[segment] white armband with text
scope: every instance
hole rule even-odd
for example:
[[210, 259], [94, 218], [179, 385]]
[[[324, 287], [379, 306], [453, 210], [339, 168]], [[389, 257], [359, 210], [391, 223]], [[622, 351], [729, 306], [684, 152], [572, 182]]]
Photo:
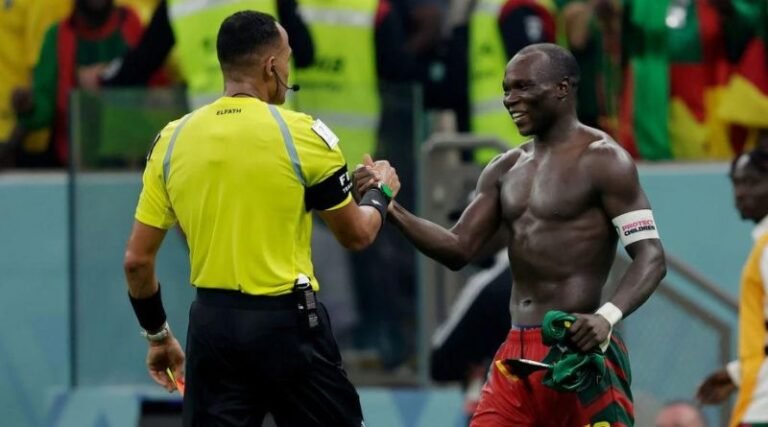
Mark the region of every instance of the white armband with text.
[[651, 209], [644, 209], [630, 212], [617, 216], [612, 220], [623, 246], [625, 247], [640, 240], [651, 239], [659, 239], [659, 236]]

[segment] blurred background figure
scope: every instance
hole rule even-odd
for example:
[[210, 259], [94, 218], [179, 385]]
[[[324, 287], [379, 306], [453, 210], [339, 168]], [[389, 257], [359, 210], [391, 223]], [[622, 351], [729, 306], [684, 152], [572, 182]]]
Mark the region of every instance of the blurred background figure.
[[768, 335], [765, 330], [768, 325], [768, 255], [766, 248], [768, 244], [768, 152], [762, 147], [736, 157], [732, 163], [730, 175], [732, 182], [736, 207], [742, 218], [756, 223], [752, 235], [754, 246], [743, 270], [740, 290], [739, 311], [738, 359], [729, 363], [726, 367], [713, 373], [704, 380], [697, 393], [698, 400], [706, 404], [723, 403], [737, 388], [739, 393], [731, 418], [731, 426], [741, 425], [746, 426], [768, 423], [768, 364], [765, 359], [768, 348]]
[[560, 34], [564, 34], [566, 44], [576, 58], [582, 73], [582, 77], [578, 90], [578, 112], [580, 120], [590, 126], [597, 127], [616, 137], [618, 122], [618, 97], [620, 89], [621, 38], [621, 3], [617, 0], [557, 0], [561, 25]]
[[[351, 83], [343, 85], [341, 90], [361, 92], [349, 100], [359, 104], [357, 116], [378, 112], [370, 128], [356, 130], [356, 140], [342, 140], [341, 144], [352, 169], [359, 160], [359, 153], [366, 148], [377, 155], [388, 158], [397, 169], [402, 185], [398, 200], [405, 205], [413, 206], [416, 202], [416, 172], [419, 144], [426, 137], [422, 114], [430, 104], [432, 98], [428, 91], [431, 65], [441, 39], [441, 28], [445, 5], [444, 0], [379, 0], [372, 20], [358, 27], [357, 34], [366, 37], [359, 40], [350, 39], [327, 46], [326, 55], [339, 58], [352, 57], [349, 61], [350, 66], [360, 67], [361, 74], [350, 79]], [[414, 250], [390, 227], [385, 227], [374, 245], [364, 251], [351, 255], [352, 278], [360, 321], [356, 327], [354, 341], [364, 363], [372, 363], [388, 371], [399, 369], [405, 373], [413, 369], [415, 344], [413, 331], [416, 323], [416, 271]], [[368, 37], [368, 25], [372, 25], [373, 44]], [[335, 105], [339, 101], [329, 100], [324, 104]], [[370, 68], [369, 57], [374, 60], [374, 68]], [[371, 83], [375, 84], [377, 91], [371, 92]], [[330, 6], [335, 2], [317, 2]], [[356, 10], [365, 4], [372, 5], [361, 1]], [[374, 269], [380, 273], [370, 275]], [[320, 36], [328, 37], [327, 31]]]
[[680, 400], [682, 401], [673, 401], [665, 404], [658, 414], [655, 421], [655, 427], [708, 427], [701, 412], [697, 406], [689, 402]]
[[154, 10], [146, 32], [136, 47], [108, 64], [99, 64], [93, 67], [81, 67], [78, 77], [82, 86], [93, 89], [103, 86], [125, 86], [145, 84], [166, 61], [174, 48], [181, 80], [186, 83], [189, 102], [192, 109], [218, 97], [222, 93], [223, 87], [215, 51], [215, 41], [219, 22], [230, 13], [245, 9], [261, 11], [277, 17], [288, 33], [293, 49], [293, 62], [295, 67], [306, 67], [314, 61], [313, 45], [306, 26], [298, 14], [296, 0], [245, 0], [234, 2], [215, 2], [203, 3], [187, 0], [160, 0]]
[[0, 7], [0, 74], [4, 77], [0, 78], [0, 170], [3, 166], [32, 167], [36, 166], [43, 167], [50, 166], [54, 161], [49, 152], [49, 133], [47, 129], [32, 131], [18, 124], [12, 101], [12, 92], [19, 87], [27, 88], [31, 86], [33, 69], [37, 61], [43, 38], [50, 25], [62, 19], [69, 13], [71, 6], [69, 1], [53, 0], [14, 0], [4, 2]]
[[464, 391], [464, 409], [468, 424], [478, 404], [481, 389], [496, 351], [508, 333], [511, 320], [508, 302], [511, 294], [512, 276], [506, 251], [501, 251], [494, 256], [481, 260], [488, 265], [470, 277], [456, 298], [447, 318], [438, 328], [432, 337], [430, 360], [430, 375], [435, 382], [460, 382]]
[[46, 166], [62, 166], [67, 163], [69, 146], [69, 93], [77, 87], [76, 78], [77, 67], [105, 63], [125, 53], [130, 47], [135, 46], [141, 36], [142, 26], [138, 17], [131, 9], [115, 5], [112, 0], [76, 0], [74, 10], [70, 16], [52, 27], [46, 34], [35, 70], [32, 86], [15, 88], [11, 102], [18, 115], [20, 125], [29, 131], [51, 127], [52, 131], [51, 140], [52, 157]]

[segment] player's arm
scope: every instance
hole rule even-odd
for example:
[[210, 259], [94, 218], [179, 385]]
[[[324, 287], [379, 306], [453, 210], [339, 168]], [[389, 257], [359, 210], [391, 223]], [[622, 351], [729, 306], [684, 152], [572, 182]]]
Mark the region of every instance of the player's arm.
[[586, 168], [586, 174], [591, 177], [592, 185], [600, 199], [602, 207], [607, 217], [614, 225], [619, 235], [619, 239], [633, 260], [629, 267], [621, 278], [615, 294], [593, 314], [576, 314], [577, 320], [569, 329], [571, 340], [581, 351], [588, 352], [599, 346], [604, 352], [610, 343], [610, 338], [613, 326], [643, 304], [656, 288], [666, 272], [664, 253], [648, 201], [640, 185], [636, 168], [629, 154], [612, 141], [601, 141], [593, 144], [585, 155], [582, 167]]
[[654, 291], [666, 273], [666, 266], [664, 252], [648, 200], [639, 182], [637, 170], [629, 154], [613, 142], [606, 141], [599, 146], [592, 148], [590, 169], [595, 187], [599, 193], [604, 211], [619, 233], [619, 240], [633, 260], [620, 281], [616, 292], [610, 300], [621, 312], [626, 317], [646, 301]]
[[414, 215], [397, 203], [393, 203], [389, 210], [391, 220], [406, 238], [414, 244], [419, 251], [453, 270], [459, 270], [467, 264], [498, 229], [500, 222], [499, 180], [507, 163], [503, 158], [510, 154], [505, 154], [496, 158], [485, 168], [478, 181], [475, 197], [452, 228], [448, 229]]

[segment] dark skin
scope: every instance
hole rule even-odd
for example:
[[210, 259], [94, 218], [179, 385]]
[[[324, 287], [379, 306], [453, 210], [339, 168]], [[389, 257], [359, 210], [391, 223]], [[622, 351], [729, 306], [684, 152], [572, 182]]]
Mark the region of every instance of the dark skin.
[[[601, 293], [613, 261], [617, 239], [611, 219], [627, 212], [650, 208], [630, 156], [603, 132], [583, 125], [576, 119], [575, 92], [569, 79], [552, 75], [547, 54], [535, 51], [516, 55], [508, 64], [503, 83], [505, 105], [522, 134], [533, 137], [531, 141], [499, 156], [486, 167], [479, 179], [475, 198], [450, 230], [413, 215], [395, 202], [389, 209], [390, 219], [421, 252], [456, 271], [468, 263], [501, 226], [508, 232], [507, 248], [514, 277], [510, 308], [513, 323], [523, 325], [541, 324], [545, 313], [551, 310], [560, 310], [572, 313], [578, 318], [570, 329], [572, 343], [582, 351], [590, 351], [608, 338], [612, 326], [603, 316], [592, 314], [600, 305]], [[640, 306], [653, 292], [666, 272], [662, 246], [659, 239], [645, 239], [626, 247], [633, 260], [610, 301], [627, 316]], [[369, 166], [356, 171], [358, 185], [362, 191], [376, 179]]]
[[[735, 205], [742, 218], [758, 224], [768, 213], [768, 176], [768, 172], [762, 171], [748, 161], [748, 155], [742, 155], [737, 161], [731, 175], [733, 187]], [[737, 388], [727, 371], [723, 369], [719, 369], [708, 376], [698, 388], [696, 397], [702, 404], [718, 404], [726, 400]]]

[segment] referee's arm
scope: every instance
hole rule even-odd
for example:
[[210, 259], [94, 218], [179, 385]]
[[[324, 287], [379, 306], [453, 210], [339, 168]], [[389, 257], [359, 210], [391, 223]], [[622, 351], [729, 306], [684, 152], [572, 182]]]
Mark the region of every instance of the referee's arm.
[[[346, 165], [318, 184], [311, 186], [307, 189], [306, 202], [309, 208], [315, 210], [328, 226], [338, 241], [348, 250], [362, 250], [369, 246], [375, 239], [383, 224], [391, 198], [377, 188], [372, 188], [363, 194], [359, 204], [352, 198], [351, 191], [352, 185]], [[390, 187], [393, 191], [392, 197], [396, 194], [400, 187], [399, 179], [394, 168], [390, 166], [388, 162], [382, 160], [375, 168], [376, 179]]]
[[153, 156], [153, 151], [160, 146], [165, 150], [171, 133], [174, 129], [175, 123], [166, 127], [156, 139], [148, 156], [143, 178], [143, 186], [136, 212], [134, 224], [126, 249], [123, 266], [127, 284], [130, 302], [148, 341], [146, 365], [151, 378], [169, 391], [173, 391], [176, 386], [166, 373], [167, 368], [171, 370], [176, 378], [184, 378], [184, 352], [168, 326], [165, 312], [163, 307], [159, 283], [155, 271], [155, 264], [157, 255], [168, 229], [175, 225], [177, 220], [164, 185], [162, 167], [162, 154]]
[[383, 218], [375, 208], [370, 206], [361, 206], [353, 201], [340, 209], [318, 212], [319, 216], [323, 219], [341, 245], [346, 249], [356, 251], [364, 249], [373, 243], [383, 222]]
[[386, 218], [388, 205], [397, 194], [400, 188], [400, 183], [395, 169], [386, 161], [373, 162], [368, 155], [364, 160], [372, 177], [378, 183], [386, 184], [389, 195], [374, 186], [363, 194], [358, 203], [352, 196], [352, 181], [348, 172], [347, 163], [339, 145], [339, 139], [321, 120], [315, 120], [306, 114], [293, 114], [288, 115], [289, 126], [301, 163], [302, 174], [305, 178], [305, 204], [308, 211], [313, 210], [324, 220], [340, 244], [346, 249], [355, 251], [365, 249], [374, 241]]

